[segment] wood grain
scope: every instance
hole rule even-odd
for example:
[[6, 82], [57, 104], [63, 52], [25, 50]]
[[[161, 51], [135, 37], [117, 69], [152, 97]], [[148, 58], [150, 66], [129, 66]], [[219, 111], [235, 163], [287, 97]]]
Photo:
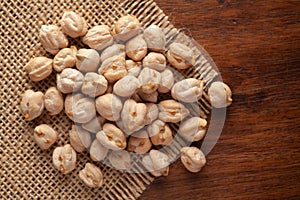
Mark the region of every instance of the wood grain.
[[142, 195], [141, 200], [156, 199], [273, 199], [300, 199], [300, 73], [300, 0], [272, 0], [268, 1], [258, 0], [178, 0], [171, 1], [156, 0], [157, 4], [162, 8], [169, 17], [170, 21], [178, 28], [184, 28], [200, 44], [207, 50], [220, 70], [224, 81], [230, 85], [233, 91], [234, 104], [228, 110], [225, 127], [217, 144], [207, 158], [207, 165], [200, 173], [194, 174], [187, 172], [179, 160], [170, 167], [170, 176], [157, 178]]

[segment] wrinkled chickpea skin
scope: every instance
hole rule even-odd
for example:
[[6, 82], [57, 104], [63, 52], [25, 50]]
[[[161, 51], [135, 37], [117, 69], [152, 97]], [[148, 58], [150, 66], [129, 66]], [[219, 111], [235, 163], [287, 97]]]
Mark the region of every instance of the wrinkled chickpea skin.
[[82, 93], [83, 93], [91, 97], [95, 97], [104, 94], [107, 89], [108, 83], [104, 76], [98, 74], [93, 72], [89, 72], [85, 74], [84, 81], [81, 89]]
[[53, 152], [53, 156], [52, 158], [54, 167], [62, 173], [65, 174], [67, 174], [74, 170], [76, 165], [76, 153], [74, 149], [72, 148], [70, 144], [66, 144], [65, 146], [61, 147], [56, 147]]
[[42, 92], [35, 92], [32, 90], [26, 90], [24, 94], [23, 95], [20, 106], [22, 113], [23, 113], [26, 120], [32, 120], [38, 117], [42, 114], [44, 107], [44, 98], [45, 98]]
[[172, 86], [171, 94], [173, 98], [179, 101], [190, 103], [194, 102], [198, 100], [202, 97], [203, 89], [203, 81], [193, 78], [189, 78], [180, 81], [174, 84], [173, 88]]
[[100, 168], [99, 168], [93, 164], [89, 163], [86, 163], [85, 168], [80, 171], [79, 173], [79, 177], [83, 182], [86, 186], [93, 188], [99, 188], [102, 186], [103, 182], [103, 176], [101, 171]]
[[65, 48], [68, 46], [68, 40], [66, 36], [63, 33], [58, 26], [54, 25], [42, 25], [39, 34], [40, 41], [42, 45], [45, 49], [46, 51], [52, 54], [56, 54], [60, 49]]
[[113, 32], [114, 36], [117, 40], [126, 41], [135, 36], [138, 35], [141, 29], [141, 25], [139, 21], [135, 16], [131, 15], [126, 15], [120, 18], [119, 18], [114, 27], [114, 28]]
[[142, 35], [139, 35], [130, 40], [126, 43], [126, 53], [128, 57], [135, 61], [141, 61], [147, 54], [147, 44]]
[[128, 143], [128, 148], [126, 148], [130, 151], [132, 151], [138, 154], [143, 154], [147, 152], [151, 149], [152, 145], [152, 144], [148, 136], [148, 134], [146, 130], [142, 130], [140, 131], [139, 131], [130, 136]]
[[122, 56], [115, 56], [107, 59], [102, 63], [100, 68], [98, 69], [98, 73], [104, 75], [107, 80], [111, 83], [112, 83], [120, 79], [126, 75], [127, 73], [127, 71], [125, 65], [125, 58]]
[[181, 150], [181, 161], [187, 170], [194, 173], [199, 172], [204, 165], [206, 164], [206, 160], [205, 156], [201, 150], [195, 147], [183, 147]]
[[176, 123], [181, 121], [190, 114], [190, 111], [182, 104], [174, 100], [163, 100], [165, 101], [161, 101], [158, 106], [159, 106], [160, 113], [159, 114], [159, 119], [165, 122], [167, 122]]
[[45, 99], [44, 102], [46, 110], [49, 112], [49, 115], [56, 115], [60, 113], [63, 109], [64, 105], [64, 100], [62, 95], [60, 91], [55, 87], [51, 87], [46, 91], [45, 95]]
[[25, 65], [24, 69], [25, 71], [28, 75], [29, 75], [30, 79], [35, 82], [40, 81], [48, 77], [52, 72], [53, 60], [49, 58], [45, 57], [36, 57], [32, 59]]
[[83, 17], [72, 11], [66, 10], [68, 11], [65, 11], [60, 22], [62, 29], [62, 31], [68, 35], [73, 38], [76, 38], [85, 35], [87, 32], [87, 24]]
[[125, 101], [122, 112], [121, 113], [121, 118], [123, 122], [124, 128], [129, 131], [135, 131], [141, 129], [144, 125], [144, 120], [147, 113], [147, 108], [145, 104], [143, 103], [136, 103], [133, 99], [129, 99]]
[[152, 123], [152, 124], [148, 126], [148, 132], [151, 139], [151, 142], [155, 145], [166, 145], [170, 144], [173, 138], [172, 133], [172, 131], [168, 125], [164, 122], [160, 120], [157, 120]]
[[91, 49], [102, 50], [107, 47], [113, 44], [114, 41], [109, 29], [110, 28], [106, 25], [97, 25], [99, 26], [95, 26], [88, 30], [87, 34], [84, 36], [82, 40], [84, 44], [88, 45]]
[[207, 122], [206, 120], [199, 117], [192, 117], [181, 123], [179, 129], [178, 133], [186, 139], [187, 141], [192, 142], [202, 140], [204, 137], [206, 132], [206, 128]]
[[96, 136], [98, 141], [106, 148], [114, 150], [118, 150], [125, 149], [127, 144], [126, 142], [126, 138], [124, 134], [119, 128], [112, 124], [109, 123], [105, 123], [107, 124], [104, 124], [103, 129], [102, 131], [98, 132]]
[[229, 87], [229, 86], [222, 82], [217, 81], [213, 83], [212, 83], [208, 90], [208, 94], [212, 105], [213, 106], [216, 108], [223, 108], [228, 106], [232, 104], [232, 93], [230, 88]]
[[40, 148], [44, 150], [48, 149], [56, 142], [58, 138], [58, 134], [57, 133], [53, 128], [46, 124], [42, 124], [38, 126], [34, 129], [34, 139], [36, 143]]
[[165, 70], [166, 66], [166, 59], [164, 55], [160, 53], [152, 52], [150, 52], [143, 60], [143, 67], [147, 67], [158, 71], [162, 71]]
[[96, 112], [95, 103], [94, 99], [87, 97], [80, 93], [76, 93], [78, 94], [68, 94], [65, 100], [65, 112], [70, 119], [75, 122], [80, 123], [86, 123], [88, 122], [96, 116]]
[[126, 60], [125, 65], [127, 72], [128, 70], [128, 75], [132, 75], [136, 77], [138, 77], [141, 70], [142, 65], [141, 62], [136, 62], [132, 60]]
[[141, 90], [143, 93], [150, 94], [156, 91], [159, 86], [159, 84], [161, 80], [161, 74], [155, 70], [148, 68], [143, 68], [143, 69], [140, 73], [138, 78], [141, 84]]
[[195, 57], [192, 49], [183, 44], [174, 42], [169, 47], [169, 49], [167, 53], [167, 58], [170, 64], [177, 69], [181, 69], [180, 70], [189, 68], [190, 67], [195, 65]]
[[65, 94], [70, 93], [77, 91], [81, 88], [84, 81], [84, 77], [82, 73], [77, 70], [70, 68], [66, 68], [59, 74], [57, 74], [57, 78], [56, 79], [57, 83], [57, 87], [61, 92]]
[[76, 63], [76, 59], [77, 49], [75, 46], [71, 46], [70, 48], [64, 48], [59, 51], [55, 56], [53, 60], [53, 68], [56, 72], [60, 72], [65, 69], [74, 67]]

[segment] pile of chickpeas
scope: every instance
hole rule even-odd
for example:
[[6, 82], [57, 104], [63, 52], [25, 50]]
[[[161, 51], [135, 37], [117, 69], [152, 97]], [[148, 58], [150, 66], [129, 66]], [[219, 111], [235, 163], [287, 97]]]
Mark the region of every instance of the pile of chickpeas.
[[[143, 30], [139, 21], [135, 16], [125, 15], [118, 20], [112, 30], [107, 25], [100, 25], [88, 28], [87, 24], [81, 16], [72, 11], [65, 11], [59, 25], [42, 25], [39, 35], [41, 44], [47, 52], [53, 54], [53, 58], [48, 58], [43, 56], [32, 58], [24, 68], [33, 83], [46, 79], [54, 70], [57, 74], [56, 81], [56, 87], [50, 87], [44, 94], [39, 91], [27, 90], [23, 95], [20, 106], [26, 120], [32, 120], [40, 116], [45, 108], [49, 115], [56, 115], [63, 111], [74, 123], [69, 133], [70, 144], [55, 148], [53, 152], [53, 166], [63, 174], [69, 173], [75, 169], [77, 154], [89, 149], [90, 158], [94, 161], [100, 161], [107, 158], [112, 166], [118, 169], [132, 169], [130, 151], [144, 156], [142, 162], [145, 168], [154, 176], [167, 176], [169, 172], [170, 158], [165, 154], [152, 146], [168, 146], [173, 141], [173, 132], [168, 124], [180, 122], [178, 133], [186, 140], [190, 142], [198, 141], [204, 138], [206, 131], [207, 121], [197, 116], [192, 116], [185, 104], [196, 102], [202, 97], [203, 89], [203, 81], [193, 78], [188, 78], [176, 82], [172, 71], [168, 68], [169, 63], [173, 69], [186, 69], [195, 65], [195, 56], [192, 49], [183, 44], [174, 42], [166, 50], [166, 38], [162, 30], [157, 25], [151, 25]], [[193, 147], [182, 147], [181, 152], [181, 160], [186, 169], [192, 172], [199, 172], [206, 162], [205, 156], [200, 149]], [[221, 82], [213, 82], [208, 91], [212, 105], [218, 108], [226, 107], [232, 103], [230, 87]], [[46, 124], [40, 124], [34, 130], [34, 140], [41, 149], [49, 149], [58, 139], [58, 134], [52, 127]], [[87, 163], [79, 173], [79, 177], [88, 187], [99, 188], [103, 182], [103, 176], [100, 168], [91, 163]], [[89, 47], [78, 49], [74, 46], [69, 46], [68, 35], [71, 39], [81, 37], [83, 43]], [[160, 94], [168, 94], [170, 98], [158, 102]]]

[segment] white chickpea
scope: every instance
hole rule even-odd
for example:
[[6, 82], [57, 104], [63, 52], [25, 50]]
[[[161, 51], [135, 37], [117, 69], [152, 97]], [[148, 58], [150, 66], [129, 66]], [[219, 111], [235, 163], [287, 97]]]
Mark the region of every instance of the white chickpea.
[[62, 29], [62, 31], [71, 37], [74, 38], [80, 37], [85, 35], [87, 31], [87, 24], [83, 17], [72, 11], [66, 10], [68, 11], [65, 11], [60, 22]]
[[111, 35], [109, 27], [106, 25], [97, 25], [99, 26], [95, 26], [88, 30], [87, 34], [84, 36], [82, 40], [84, 44], [87, 44], [91, 49], [102, 50], [107, 47], [113, 44], [114, 40], [112, 35]]

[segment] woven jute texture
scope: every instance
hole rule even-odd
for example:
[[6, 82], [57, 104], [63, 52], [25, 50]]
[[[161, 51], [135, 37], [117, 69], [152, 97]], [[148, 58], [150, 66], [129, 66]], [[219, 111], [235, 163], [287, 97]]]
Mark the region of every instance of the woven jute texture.
[[[168, 40], [168, 44], [172, 41], [177, 40], [188, 45], [196, 51], [200, 50], [184, 35], [180, 35], [178, 30], [173, 27], [168, 18], [153, 1], [139, 0], [91, 0], [87, 1], [75, 0], [58, 0], [54, 1], [46, 0], [33, 1], [23, 0], [0, 0], [0, 6], [0, 85], [1, 96], [0, 107], [0, 161], [0, 199], [136, 199], [141, 195], [146, 185], [150, 184], [154, 179], [149, 173], [122, 173], [106, 166], [101, 163], [94, 163], [102, 169], [104, 176], [104, 185], [99, 189], [91, 189], [85, 186], [79, 179], [77, 175], [79, 170], [83, 168], [86, 162], [91, 162], [88, 153], [78, 154], [77, 168], [70, 174], [64, 176], [52, 167], [52, 152], [54, 147], [46, 151], [39, 149], [33, 140], [33, 128], [39, 124], [45, 123], [51, 125], [59, 134], [59, 141], [53, 146], [61, 146], [69, 142], [68, 133], [71, 127], [72, 123], [63, 112], [56, 116], [49, 116], [46, 112], [39, 118], [30, 122], [25, 121], [21, 113], [19, 106], [22, 95], [27, 88], [44, 92], [51, 86], [55, 86], [55, 73], [45, 80], [38, 83], [31, 82], [22, 67], [33, 57], [42, 55], [52, 57], [42, 48], [38, 38], [39, 28], [44, 24], [58, 24], [63, 12], [67, 9], [76, 11], [87, 20], [89, 27], [101, 24], [113, 25], [119, 17], [127, 13], [136, 15], [145, 28], [150, 24], [156, 24], [164, 29]], [[199, 52], [196, 67], [180, 72], [186, 77], [193, 77], [203, 79], [207, 84], [218, 75], [212, 67], [212, 63], [205, 54]], [[199, 102], [200, 109], [196, 112], [200, 112], [202, 117], [206, 117], [209, 113], [209, 105], [206, 94]], [[178, 154], [178, 148], [170, 149], [171, 153]], [[73, 40], [73, 44], [80, 46], [79, 40]], [[178, 129], [175, 124], [172, 129]]]

